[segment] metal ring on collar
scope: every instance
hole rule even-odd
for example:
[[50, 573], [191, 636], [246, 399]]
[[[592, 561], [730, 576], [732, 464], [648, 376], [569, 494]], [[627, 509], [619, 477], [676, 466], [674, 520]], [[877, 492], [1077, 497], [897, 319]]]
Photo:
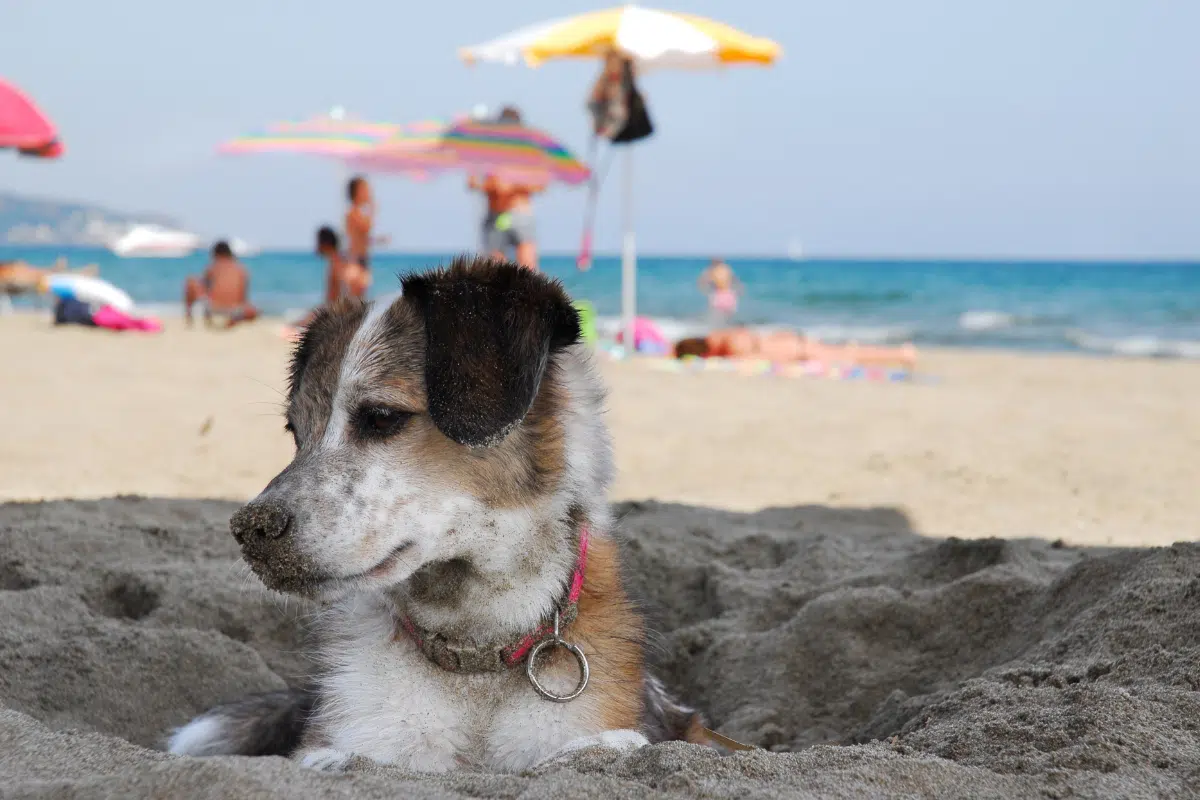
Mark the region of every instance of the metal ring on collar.
[[[544, 639], [532, 648], [527, 658], [526, 667], [527, 676], [536, 693], [549, 700], [562, 703], [571, 701], [580, 696], [586, 688], [590, 677], [589, 664], [581, 648], [562, 639], [559, 634], [560, 620], [556, 611], [554, 621], [554, 631], [552, 635]], [[580, 678], [575, 688], [571, 693], [564, 695], [554, 694], [541, 685], [535, 675], [535, 667], [538, 656], [543, 649], [553, 646], [561, 647], [569, 651], [575, 658], [580, 670]]]

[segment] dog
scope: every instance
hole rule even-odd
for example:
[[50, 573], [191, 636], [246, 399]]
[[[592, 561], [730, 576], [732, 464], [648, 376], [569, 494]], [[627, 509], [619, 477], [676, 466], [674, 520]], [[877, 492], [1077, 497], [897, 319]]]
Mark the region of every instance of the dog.
[[320, 771], [342, 771], [357, 757], [419, 771], [475, 770], [520, 771], [584, 747], [602, 745], [629, 749], [672, 738], [703, 742], [701, 716], [669, 695], [646, 668], [644, 622], [623, 588], [606, 494], [614, 474], [610, 438], [603, 421], [604, 394], [580, 335], [579, 317], [560, 283], [511, 263], [463, 257], [442, 268], [403, 277], [401, 296], [388, 304], [349, 302], [319, 312], [296, 344], [290, 366], [286, 429], [295, 438], [295, 458], [257, 497], [233, 516], [230, 526], [247, 564], [269, 589], [321, 601], [313, 687], [262, 694], [212, 709], [173, 732], [166, 749], [180, 755], [285, 755]]

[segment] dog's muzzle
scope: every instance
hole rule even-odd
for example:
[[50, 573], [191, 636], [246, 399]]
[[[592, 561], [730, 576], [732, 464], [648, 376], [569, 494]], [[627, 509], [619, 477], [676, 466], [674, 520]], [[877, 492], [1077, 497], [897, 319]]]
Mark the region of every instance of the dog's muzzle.
[[322, 581], [315, 565], [298, 550], [294, 536], [295, 518], [286, 505], [276, 500], [268, 499], [250, 503], [238, 510], [230, 520], [231, 533], [242, 549], [243, 557], [267, 587], [278, 591], [301, 593]]

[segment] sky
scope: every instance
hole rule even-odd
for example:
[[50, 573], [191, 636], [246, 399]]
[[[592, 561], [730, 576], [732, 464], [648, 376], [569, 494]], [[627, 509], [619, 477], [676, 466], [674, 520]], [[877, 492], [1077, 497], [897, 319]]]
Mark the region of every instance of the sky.
[[[699, 255], [780, 254], [795, 240], [809, 255], [1024, 258], [1186, 258], [1200, 254], [1200, 4], [1186, 0], [697, 0], [660, 6], [702, 14], [781, 42], [785, 55], [775, 67], [646, 76], [642, 86], [658, 131], [634, 152], [635, 216], [640, 251]], [[265, 246], [307, 246], [317, 225], [341, 219], [342, 174], [334, 163], [294, 156], [218, 156], [219, 142], [272, 121], [309, 117], [338, 105], [364, 118], [404, 122], [515, 102], [528, 119], [585, 156], [588, 134], [583, 97], [597, 67], [589, 63], [550, 63], [538, 68], [460, 64], [455, 50], [536, 22], [598, 7], [573, 0], [416, 2], [278, 0], [0, 0], [0, 74], [22, 86], [55, 119], [69, 152], [59, 164], [0, 157], [0, 189], [172, 215], [207, 236], [237, 236]], [[395, 250], [458, 251], [476, 245], [480, 201], [452, 174], [426, 185], [391, 176], [376, 180], [380, 232], [390, 234]], [[553, 188], [536, 206], [543, 249], [571, 253], [579, 243], [585, 192]], [[620, 242], [620, 171], [614, 168], [601, 190], [597, 249], [616, 252]]]

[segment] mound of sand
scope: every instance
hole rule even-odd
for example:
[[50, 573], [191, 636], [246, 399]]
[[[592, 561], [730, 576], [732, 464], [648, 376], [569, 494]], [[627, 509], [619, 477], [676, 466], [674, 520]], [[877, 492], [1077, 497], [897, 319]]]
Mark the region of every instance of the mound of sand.
[[728, 756], [684, 744], [658, 745], [627, 756], [599, 749], [529, 774], [421, 776], [362, 763], [348, 776], [313, 775], [282, 759], [181, 759], [154, 750], [167, 730], [217, 702], [251, 691], [278, 688], [303, 676], [303, 604], [269, 598], [239, 564], [226, 522], [234, 506], [225, 502], [124, 499], [0, 505], [0, 793], [5, 796], [336, 797], [796, 797], [945, 796], [1000, 797], [1194, 797], [1200, 769], [1200, 544], [1153, 550], [1076, 550], [1038, 541], [930, 540], [914, 535], [903, 516], [887, 510], [776, 509], [748, 515], [657, 504], [621, 505], [630, 581], [658, 622], [657, 665], [672, 687], [704, 708], [715, 728], [765, 750]]

